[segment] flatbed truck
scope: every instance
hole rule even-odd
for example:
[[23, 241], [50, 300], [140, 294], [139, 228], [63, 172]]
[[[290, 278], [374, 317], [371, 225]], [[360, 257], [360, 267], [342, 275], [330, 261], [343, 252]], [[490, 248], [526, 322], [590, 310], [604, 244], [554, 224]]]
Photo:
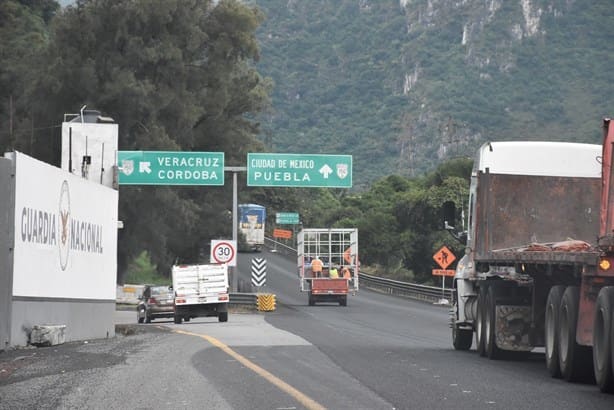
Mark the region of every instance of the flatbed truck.
[[[313, 228], [300, 230], [297, 237], [298, 274], [300, 281], [300, 291], [308, 293], [308, 303], [311, 307], [317, 303], [326, 302], [337, 303], [342, 306], [347, 306], [347, 298], [349, 294], [354, 294], [359, 290], [358, 275], [359, 264], [358, 257], [358, 230], [353, 228]], [[315, 275], [311, 268], [311, 263], [316, 257], [323, 261], [323, 267], [321, 275]], [[329, 274], [331, 266], [338, 268], [339, 278], [331, 278]], [[342, 267], [349, 269], [350, 277], [346, 278], [342, 277]]]

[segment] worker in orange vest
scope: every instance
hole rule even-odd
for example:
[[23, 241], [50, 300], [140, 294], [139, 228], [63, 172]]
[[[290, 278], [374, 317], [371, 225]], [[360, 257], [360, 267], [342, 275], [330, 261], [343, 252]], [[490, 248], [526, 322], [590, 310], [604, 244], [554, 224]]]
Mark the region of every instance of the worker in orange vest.
[[311, 264], [311, 268], [313, 276], [314, 277], [321, 277], [322, 275], [323, 264], [321, 260], [320, 261], [319, 256], [316, 256], [314, 260], [312, 260]]
[[345, 265], [342, 269], [342, 277], [349, 280], [351, 279], [351, 274], [350, 269], [346, 266]]

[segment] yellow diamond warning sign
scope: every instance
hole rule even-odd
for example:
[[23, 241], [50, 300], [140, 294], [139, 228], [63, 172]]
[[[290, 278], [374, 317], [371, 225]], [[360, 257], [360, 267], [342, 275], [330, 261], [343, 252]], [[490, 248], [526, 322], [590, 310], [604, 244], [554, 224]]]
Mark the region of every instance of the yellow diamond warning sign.
[[444, 270], [457, 259], [455, 256], [446, 246], [444, 246], [436, 252], [433, 256], [433, 258], [438, 265]]

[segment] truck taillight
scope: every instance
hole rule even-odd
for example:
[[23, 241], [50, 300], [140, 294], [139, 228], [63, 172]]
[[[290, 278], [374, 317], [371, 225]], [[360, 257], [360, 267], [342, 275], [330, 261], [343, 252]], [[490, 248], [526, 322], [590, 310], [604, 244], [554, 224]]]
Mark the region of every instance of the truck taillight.
[[186, 302], [185, 298], [176, 298], [175, 301], [176, 304], [179, 304], [186, 303]]
[[225, 301], [229, 299], [229, 298], [228, 294], [219, 294], [218, 296], [218, 300], [221, 301]]
[[611, 267], [611, 262], [606, 258], [600, 258], [599, 264], [599, 268], [604, 271], [606, 271], [610, 269]]

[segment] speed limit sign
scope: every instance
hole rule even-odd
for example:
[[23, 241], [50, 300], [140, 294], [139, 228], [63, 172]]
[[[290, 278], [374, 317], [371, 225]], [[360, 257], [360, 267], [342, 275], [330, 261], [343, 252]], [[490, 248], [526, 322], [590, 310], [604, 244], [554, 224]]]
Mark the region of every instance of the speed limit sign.
[[211, 263], [226, 264], [233, 267], [236, 266], [236, 241], [232, 240], [211, 240], [211, 250], [210, 261]]

